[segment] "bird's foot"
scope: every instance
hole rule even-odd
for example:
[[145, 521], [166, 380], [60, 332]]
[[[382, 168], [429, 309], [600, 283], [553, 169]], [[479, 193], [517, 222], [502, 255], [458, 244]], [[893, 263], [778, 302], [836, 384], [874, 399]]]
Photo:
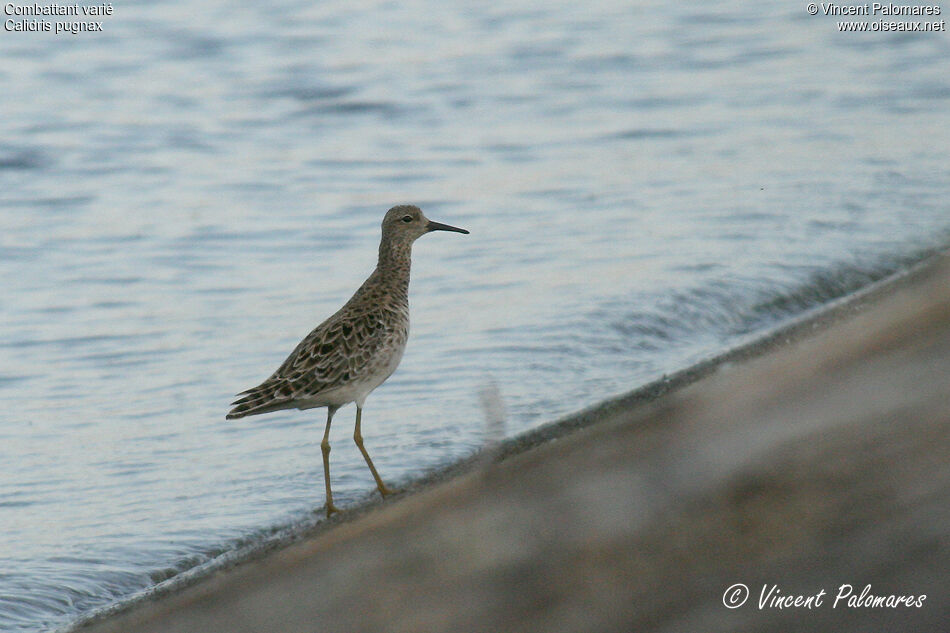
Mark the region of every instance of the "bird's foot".
[[339, 513], [340, 511], [333, 503], [328, 501], [326, 504], [326, 515], [328, 519], [334, 513]]
[[386, 497], [390, 495], [394, 495], [402, 492], [402, 489], [396, 488], [390, 488], [382, 484], [378, 485], [378, 489], [382, 497]]

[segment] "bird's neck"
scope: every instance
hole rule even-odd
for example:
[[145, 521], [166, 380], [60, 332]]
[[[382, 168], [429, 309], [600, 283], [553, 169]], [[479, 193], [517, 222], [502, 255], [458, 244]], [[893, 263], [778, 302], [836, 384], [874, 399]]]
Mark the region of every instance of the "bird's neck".
[[408, 287], [410, 278], [411, 256], [411, 243], [406, 244], [400, 243], [385, 243], [380, 244], [378, 264], [375, 273], [378, 278], [404, 297], [408, 299]]

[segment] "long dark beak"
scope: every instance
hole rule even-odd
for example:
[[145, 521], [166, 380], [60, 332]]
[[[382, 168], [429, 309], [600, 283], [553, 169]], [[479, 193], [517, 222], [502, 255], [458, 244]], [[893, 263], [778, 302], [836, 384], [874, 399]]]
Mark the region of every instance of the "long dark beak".
[[464, 229], [433, 221], [429, 221], [426, 226], [426, 231], [438, 231], [436, 230], [457, 232], [465, 234], [469, 234], [469, 231]]

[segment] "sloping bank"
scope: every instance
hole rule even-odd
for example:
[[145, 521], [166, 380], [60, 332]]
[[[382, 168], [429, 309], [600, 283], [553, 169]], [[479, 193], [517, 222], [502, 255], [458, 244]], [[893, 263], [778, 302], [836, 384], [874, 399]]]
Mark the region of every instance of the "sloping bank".
[[279, 543], [184, 577], [116, 613], [101, 614], [81, 627], [82, 633], [489, 631], [787, 631], [791, 630], [942, 631], [950, 618], [950, 350], [950, 257], [946, 254], [743, 347], [594, 408], [503, 444], [493, 463], [474, 459], [416, 483], [401, 499], [369, 504]]

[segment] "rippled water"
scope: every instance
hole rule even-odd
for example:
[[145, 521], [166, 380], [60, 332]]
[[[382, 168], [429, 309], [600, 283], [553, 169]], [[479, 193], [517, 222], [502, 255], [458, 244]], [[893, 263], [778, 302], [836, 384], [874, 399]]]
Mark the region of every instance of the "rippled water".
[[[309, 330], [343, 303], [374, 266], [381, 214], [394, 202], [418, 202], [431, 218], [471, 229], [471, 236], [435, 233], [416, 242], [412, 295], [413, 333], [401, 369], [366, 402], [363, 436], [384, 478], [394, 482], [472, 453], [484, 438], [477, 390], [490, 379], [498, 381], [510, 414], [508, 433], [516, 433], [694, 362], [793, 315], [897, 270], [949, 240], [950, 48], [946, 34], [839, 34], [832, 20], [808, 16], [799, 4], [615, 2], [583, 3], [263, 2], [248, 6], [209, 1], [191, 5], [162, 2], [121, 3], [98, 36], [3, 33], [0, 37], [0, 505], [0, 631], [46, 631], [279, 526], [299, 521], [323, 502], [321, 457], [322, 409], [224, 421], [231, 395], [265, 378]], [[372, 491], [372, 480], [350, 438], [353, 408], [339, 412], [333, 436], [334, 489], [345, 504]]]

